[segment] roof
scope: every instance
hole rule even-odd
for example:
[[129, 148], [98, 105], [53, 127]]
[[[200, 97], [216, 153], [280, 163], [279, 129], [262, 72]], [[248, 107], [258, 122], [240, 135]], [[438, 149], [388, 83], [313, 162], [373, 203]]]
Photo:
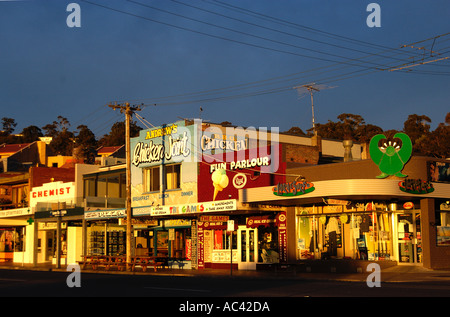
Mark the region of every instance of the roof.
[[17, 152], [24, 148], [28, 147], [31, 143], [25, 143], [21, 144], [4, 144], [0, 145], [0, 155], [3, 154], [12, 154]]
[[125, 145], [120, 145], [122, 146], [110, 146], [100, 147], [97, 151], [97, 152], [99, 155], [104, 154], [111, 154], [117, 151]]

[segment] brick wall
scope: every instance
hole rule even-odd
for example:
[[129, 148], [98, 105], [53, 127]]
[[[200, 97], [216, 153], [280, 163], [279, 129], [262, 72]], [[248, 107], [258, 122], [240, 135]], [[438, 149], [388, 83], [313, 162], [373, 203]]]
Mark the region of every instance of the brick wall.
[[284, 144], [283, 146], [284, 152], [283, 150], [284, 160], [287, 163], [292, 163], [313, 164], [317, 164], [319, 160], [319, 148], [315, 146], [311, 146], [294, 144]]
[[30, 189], [34, 187], [41, 186], [45, 183], [48, 183], [54, 181], [71, 182], [75, 182], [75, 168], [61, 168], [39, 167], [31, 167], [30, 170], [30, 180], [29, 178]]

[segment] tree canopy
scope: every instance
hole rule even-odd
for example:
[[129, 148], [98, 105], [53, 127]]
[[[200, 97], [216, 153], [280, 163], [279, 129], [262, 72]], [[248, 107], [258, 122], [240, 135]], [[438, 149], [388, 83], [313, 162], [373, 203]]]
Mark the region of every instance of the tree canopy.
[[[366, 123], [362, 116], [349, 113], [343, 113], [337, 116], [337, 120], [316, 124], [316, 130], [318, 135], [323, 138], [342, 140], [349, 139], [361, 143], [368, 143], [374, 135], [381, 133], [389, 138], [398, 132], [403, 132], [409, 135], [413, 144], [413, 154], [441, 158], [450, 158], [450, 111], [438, 125], [435, 130], [431, 131], [431, 119], [425, 115], [412, 114], [408, 116], [400, 130], [384, 130], [378, 126]], [[15, 119], [5, 117], [1, 119], [3, 129], [0, 133], [0, 143], [28, 143], [33, 142], [44, 136], [53, 137], [50, 146], [54, 153], [71, 157], [75, 153], [85, 158], [89, 157], [101, 146], [119, 146], [125, 144], [125, 121], [117, 122], [112, 125], [109, 133], [104, 135], [99, 140], [95, 135], [86, 125], [80, 125], [73, 131], [69, 130], [71, 126], [68, 119], [59, 115], [56, 120], [40, 128], [33, 125], [24, 128], [20, 134], [16, 135], [12, 134], [17, 126]], [[308, 129], [306, 133], [299, 127], [295, 126], [283, 133], [301, 136], [313, 136], [313, 129]], [[137, 136], [142, 128], [134, 121], [130, 121], [130, 133], [131, 137]]]
[[[381, 133], [385, 134], [388, 138], [393, 136], [396, 132], [403, 132], [410, 136], [413, 146], [413, 153], [416, 155], [422, 155], [440, 158], [450, 158], [450, 112], [446, 114], [443, 123], [440, 123], [434, 131], [430, 131], [430, 127], [431, 119], [425, 115], [411, 114], [405, 121], [401, 130], [389, 130], [383, 131], [383, 129], [375, 125], [367, 124], [362, 116], [348, 113], [343, 113], [337, 116], [337, 121], [328, 120], [328, 122], [323, 124], [317, 123], [316, 128], [317, 134], [323, 138], [342, 140], [349, 139], [361, 143], [368, 143], [373, 136]], [[297, 127], [293, 127], [284, 133], [299, 135], [303, 135], [301, 129]], [[307, 130], [307, 135], [312, 136], [314, 132], [312, 128]]]

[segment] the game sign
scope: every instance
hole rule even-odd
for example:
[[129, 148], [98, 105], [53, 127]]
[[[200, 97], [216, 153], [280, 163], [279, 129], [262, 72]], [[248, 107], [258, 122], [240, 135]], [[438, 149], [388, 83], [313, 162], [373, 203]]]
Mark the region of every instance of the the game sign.
[[400, 190], [407, 193], [414, 194], [425, 194], [433, 192], [434, 190], [432, 183], [418, 179], [406, 179], [398, 183]]
[[273, 194], [277, 196], [296, 196], [306, 194], [311, 192], [315, 190], [314, 185], [313, 183], [305, 181], [295, 181], [293, 182], [279, 183], [278, 185], [273, 187]]

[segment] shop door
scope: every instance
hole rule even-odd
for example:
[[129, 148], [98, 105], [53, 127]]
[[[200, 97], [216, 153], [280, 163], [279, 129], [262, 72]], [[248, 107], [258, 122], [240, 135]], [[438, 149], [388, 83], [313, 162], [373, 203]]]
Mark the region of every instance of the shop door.
[[257, 229], [253, 228], [248, 228], [245, 226], [240, 226], [238, 229], [238, 270], [256, 270], [257, 252]]
[[418, 264], [422, 263], [422, 252], [421, 229], [420, 212], [409, 212], [411, 213], [396, 214], [397, 231], [397, 240], [398, 262], [404, 264]]

